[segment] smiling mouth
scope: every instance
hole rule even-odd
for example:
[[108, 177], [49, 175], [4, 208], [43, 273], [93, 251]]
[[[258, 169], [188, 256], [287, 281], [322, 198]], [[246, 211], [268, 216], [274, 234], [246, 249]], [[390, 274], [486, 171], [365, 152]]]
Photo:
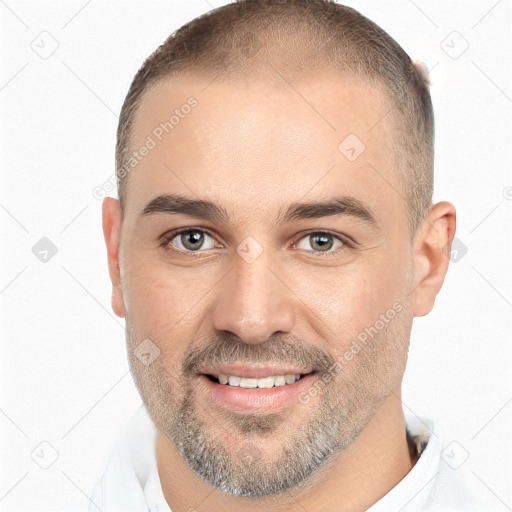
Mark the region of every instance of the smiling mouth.
[[311, 375], [317, 372], [311, 372], [306, 374], [292, 374], [262, 377], [258, 378], [247, 378], [236, 376], [230, 376], [222, 374], [216, 376], [208, 374], [203, 374], [212, 382], [230, 387], [238, 387], [248, 389], [267, 389], [275, 387], [283, 387], [291, 385], [300, 380], [308, 375]]

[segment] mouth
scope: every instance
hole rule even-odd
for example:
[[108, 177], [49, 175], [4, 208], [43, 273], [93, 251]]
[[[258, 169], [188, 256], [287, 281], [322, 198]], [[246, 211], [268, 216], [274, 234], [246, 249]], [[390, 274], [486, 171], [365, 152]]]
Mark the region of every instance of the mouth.
[[301, 404], [300, 397], [309, 387], [313, 385], [319, 374], [316, 370], [306, 373], [289, 373], [251, 377], [237, 375], [217, 374], [208, 372], [199, 374], [198, 377], [203, 384], [200, 388], [205, 407], [216, 405], [232, 410], [251, 412], [269, 413], [280, 410], [286, 407], [296, 407]]
[[259, 377], [242, 377], [238, 375], [229, 375], [220, 373], [216, 375], [212, 374], [202, 374], [212, 382], [225, 386], [236, 387], [247, 389], [269, 389], [275, 387], [282, 387], [291, 385], [309, 375], [316, 374], [315, 370], [307, 373], [293, 373], [278, 375], [271, 375]]

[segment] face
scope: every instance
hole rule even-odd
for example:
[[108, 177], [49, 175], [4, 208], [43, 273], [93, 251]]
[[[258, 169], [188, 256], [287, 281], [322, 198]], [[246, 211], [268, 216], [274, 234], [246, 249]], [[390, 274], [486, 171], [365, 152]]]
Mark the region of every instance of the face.
[[[406, 205], [401, 196], [395, 156], [390, 149], [394, 130], [384, 115], [389, 109], [380, 93], [362, 84], [324, 77], [284, 90], [254, 82], [241, 85], [202, 82], [200, 78], [159, 85], [146, 96], [136, 124], [132, 149], [141, 148], [151, 137], [156, 144], [131, 172], [120, 237], [120, 285], [114, 289], [113, 302], [116, 313], [126, 317], [128, 354], [133, 377], [149, 413], [158, 428], [169, 438], [191, 469], [220, 491], [241, 496], [266, 496], [306, 482], [322, 468], [333, 463], [357, 437], [393, 390], [399, 389], [406, 364], [412, 318], [412, 264]], [[266, 376], [304, 374], [292, 385]], [[179, 119], [167, 133], [161, 127], [178, 108]], [[236, 388], [240, 376], [244, 385], [275, 385], [271, 388]], [[193, 96], [197, 102], [193, 108], [181, 108]], [[231, 375], [228, 385], [213, 381]], [[183, 196], [181, 201], [170, 202], [170, 196]]]

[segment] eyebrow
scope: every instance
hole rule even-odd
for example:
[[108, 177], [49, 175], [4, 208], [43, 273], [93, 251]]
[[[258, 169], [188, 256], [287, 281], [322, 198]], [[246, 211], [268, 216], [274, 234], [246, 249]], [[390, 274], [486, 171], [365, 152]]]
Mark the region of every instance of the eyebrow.
[[[302, 203], [297, 202], [290, 204], [284, 212], [280, 209], [276, 222], [279, 225], [298, 220], [346, 215], [363, 221], [374, 227], [379, 227], [376, 219], [371, 210], [364, 202], [349, 196], [329, 198], [312, 202]], [[234, 219], [223, 207], [209, 200], [195, 199], [176, 194], [165, 194], [157, 197], [150, 201], [141, 211], [139, 217], [143, 217], [156, 214], [185, 215], [226, 224]]]

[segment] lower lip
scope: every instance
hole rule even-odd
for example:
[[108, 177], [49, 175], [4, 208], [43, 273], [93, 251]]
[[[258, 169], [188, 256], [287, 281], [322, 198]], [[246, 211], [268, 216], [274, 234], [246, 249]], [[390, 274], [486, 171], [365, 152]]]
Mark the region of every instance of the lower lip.
[[230, 408], [245, 411], [270, 411], [277, 410], [298, 401], [297, 396], [304, 390], [311, 385], [314, 378], [316, 378], [316, 372], [305, 376], [292, 384], [269, 388], [244, 388], [220, 384], [212, 381], [202, 373], [199, 377], [213, 399]]

